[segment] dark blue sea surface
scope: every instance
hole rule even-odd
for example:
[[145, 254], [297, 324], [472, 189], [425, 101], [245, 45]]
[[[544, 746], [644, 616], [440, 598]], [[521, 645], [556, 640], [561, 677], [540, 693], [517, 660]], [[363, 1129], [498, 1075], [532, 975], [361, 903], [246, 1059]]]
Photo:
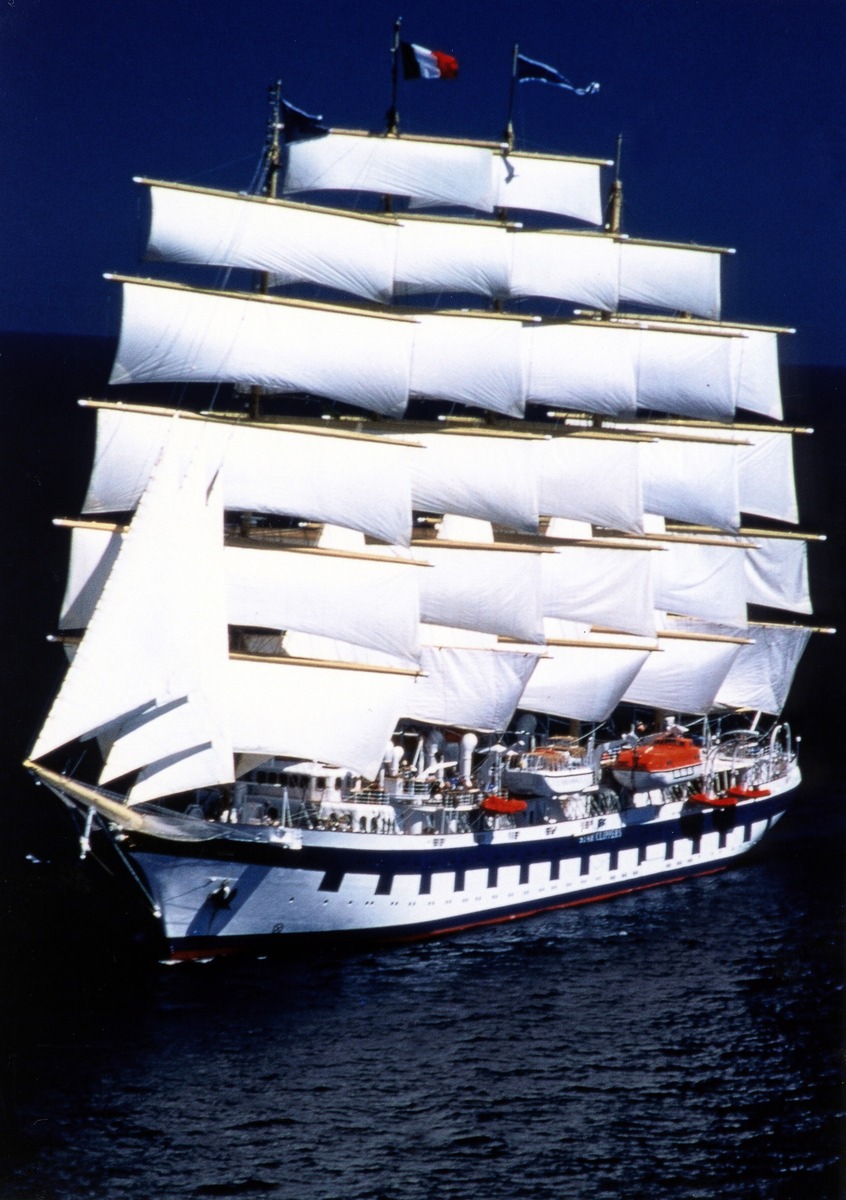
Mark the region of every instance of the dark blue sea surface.
[[[127, 950], [126, 932], [107, 923], [95, 885], [61, 911], [49, 902], [30, 916], [40, 922], [41, 940], [6, 944], [3, 991], [5, 1167], [0, 1182], [3, 1200], [72, 1200], [198, 1197], [266, 1197], [289, 1200], [587, 1200], [592, 1198], [834, 1200], [842, 1191], [844, 900], [843, 806], [837, 797], [806, 798], [758, 856], [727, 872], [611, 901], [430, 942], [343, 953], [164, 967]], [[27, 864], [43, 880], [56, 864]]]

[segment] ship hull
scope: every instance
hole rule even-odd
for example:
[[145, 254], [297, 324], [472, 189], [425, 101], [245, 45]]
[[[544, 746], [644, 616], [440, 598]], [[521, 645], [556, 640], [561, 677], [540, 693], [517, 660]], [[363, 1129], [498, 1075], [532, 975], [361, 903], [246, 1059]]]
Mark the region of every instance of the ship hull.
[[690, 804], [646, 804], [626, 811], [583, 820], [473, 834], [406, 836], [305, 831], [299, 848], [270, 843], [227, 840], [176, 844], [164, 838], [132, 833], [121, 849], [147, 886], [171, 960], [206, 958], [245, 950], [265, 951], [302, 941], [412, 940], [591, 902], [720, 870], [757, 844], [785, 812], [800, 777], [796, 767], [765, 796], [742, 801], [730, 809], [694, 809]]

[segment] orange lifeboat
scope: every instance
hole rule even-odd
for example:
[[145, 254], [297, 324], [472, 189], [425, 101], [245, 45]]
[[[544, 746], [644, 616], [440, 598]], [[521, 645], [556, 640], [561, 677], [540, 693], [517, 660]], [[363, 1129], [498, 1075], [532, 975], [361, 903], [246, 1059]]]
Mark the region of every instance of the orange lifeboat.
[[732, 808], [736, 806], [737, 802], [737, 797], [732, 795], [730, 790], [728, 793], [710, 795], [706, 793], [694, 793], [689, 796], [689, 803], [706, 807], [721, 808]]
[[700, 773], [702, 764], [700, 748], [692, 739], [674, 733], [661, 733], [643, 739], [635, 745], [621, 750], [611, 764], [615, 779], [623, 786], [636, 791], [647, 791], [651, 789], [667, 787], [690, 781]]
[[727, 795], [736, 801], [748, 799], [754, 799], [767, 797], [771, 794], [769, 789], [761, 787], [743, 786], [738, 785], [728, 788]]
[[512, 814], [517, 812], [524, 811], [527, 807], [526, 801], [492, 794], [487, 796], [481, 800], [479, 807], [488, 813], [503, 814]]

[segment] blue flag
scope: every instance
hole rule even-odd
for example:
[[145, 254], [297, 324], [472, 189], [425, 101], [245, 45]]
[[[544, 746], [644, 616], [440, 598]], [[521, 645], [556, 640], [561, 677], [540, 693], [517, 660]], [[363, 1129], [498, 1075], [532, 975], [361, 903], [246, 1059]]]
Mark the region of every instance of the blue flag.
[[329, 128], [321, 124], [323, 117], [307, 113], [284, 99], [281, 103], [281, 121], [285, 139], [288, 142], [323, 136], [329, 133]]
[[516, 79], [520, 82], [534, 81], [546, 83], [568, 89], [579, 95], [588, 95], [599, 91], [601, 85], [597, 82], [591, 82], [586, 87], [580, 88], [573, 85], [556, 70], [552, 67], [518, 54], [516, 60]]

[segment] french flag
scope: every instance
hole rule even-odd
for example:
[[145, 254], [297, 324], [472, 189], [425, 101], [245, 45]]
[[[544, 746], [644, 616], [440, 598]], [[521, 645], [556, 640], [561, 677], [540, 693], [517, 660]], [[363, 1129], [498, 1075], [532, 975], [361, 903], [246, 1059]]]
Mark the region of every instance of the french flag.
[[455, 79], [458, 74], [458, 60], [452, 56], [437, 50], [432, 50], [407, 42], [400, 42], [403, 67], [405, 80], [420, 78], [430, 80], [437, 79]]

